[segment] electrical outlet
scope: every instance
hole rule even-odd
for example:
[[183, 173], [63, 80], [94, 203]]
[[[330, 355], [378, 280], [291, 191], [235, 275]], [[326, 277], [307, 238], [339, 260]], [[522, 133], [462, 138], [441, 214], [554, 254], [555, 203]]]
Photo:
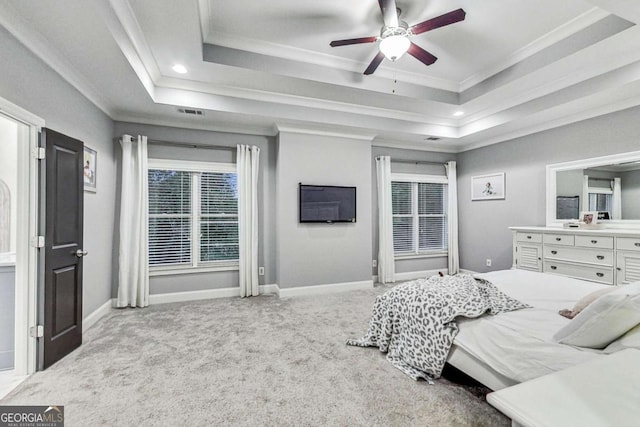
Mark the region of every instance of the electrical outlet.
[[265, 272], [265, 271], [264, 267], [259, 267], [258, 272], [259, 276], [264, 276]]
[[375, 260], [372, 260], [372, 267], [375, 267], [373, 268], [377, 267], [377, 260], [373, 259]]
[[490, 259], [486, 259], [486, 265], [487, 267], [491, 267], [492, 265], [492, 260]]

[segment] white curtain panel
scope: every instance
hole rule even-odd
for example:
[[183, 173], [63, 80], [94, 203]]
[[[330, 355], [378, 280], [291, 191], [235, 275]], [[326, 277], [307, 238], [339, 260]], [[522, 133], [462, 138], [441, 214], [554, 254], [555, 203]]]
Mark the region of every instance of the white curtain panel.
[[582, 194], [583, 192], [582, 201], [582, 211], [589, 211], [589, 179], [588, 175], [584, 175], [583, 178], [583, 185]]
[[612, 218], [610, 219], [617, 220], [622, 220], [622, 211], [621, 188], [621, 177], [615, 177], [613, 182], [612, 209]]
[[453, 275], [459, 273], [459, 258], [458, 235], [458, 217], [457, 194], [457, 170], [455, 161], [450, 161], [445, 164], [448, 180], [448, 252], [448, 271], [450, 275]]
[[378, 216], [379, 222], [378, 227], [379, 241], [378, 264], [378, 281], [381, 283], [391, 283], [395, 282], [395, 266], [393, 240], [393, 226], [392, 203], [391, 178], [391, 158], [388, 156], [378, 156], [376, 161], [378, 199]]
[[239, 269], [240, 297], [259, 296], [258, 265], [258, 199], [257, 195], [258, 185], [259, 157], [260, 150], [257, 146], [237, 145], [238, 204], [239, 232]]
[[148, 248], [148, 179], [147, 136], [134, 137], [125, 134], [120, 140], [122, 151], [122, 169], [120, 211], [118, 291], [117, 302], [117, 307], [145, 307], [149, 305]]

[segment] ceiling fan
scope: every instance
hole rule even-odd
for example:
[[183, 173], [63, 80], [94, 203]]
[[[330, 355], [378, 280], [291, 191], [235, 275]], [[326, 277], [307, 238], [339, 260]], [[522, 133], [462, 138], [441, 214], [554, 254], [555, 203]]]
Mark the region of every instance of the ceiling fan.
[[394, 61], [398, 59], [406, 52], [428, 66], [432, 64], [437, 60], [435, 56], [408, 40], [410, 36], [419, 34], [464, 20], [467, 13], [462, 9], [458, 9], [409, 27], [407, 23], [399, 19], [401, 11], [396, 6], [396, 0], [378, 0], [383, 17], [384, 24], [380, 32], [380, 36], [376, 36], [332, 41], [329, 46], [334, 47], [356, 44], [371, 43], [380, 40], [379, 51], [364, 72], [365, 75], [370, 75], [375, 71], [384, 58]]

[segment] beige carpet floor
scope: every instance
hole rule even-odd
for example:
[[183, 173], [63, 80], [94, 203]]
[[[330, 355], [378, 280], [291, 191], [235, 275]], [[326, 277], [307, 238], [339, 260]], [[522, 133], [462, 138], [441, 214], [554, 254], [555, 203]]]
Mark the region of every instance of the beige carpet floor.
[[378, 349], [345, 346], [346, 338], [361, 336], [365, 332], [375, 297], [386, 289], [379, 286], [374, 289], [319, 296], [282, 299], [269, 295], [245, 299], [236, 298], [158, 305], [143, 309], [115, 310], [85, 333], [83, 346], [45, 371], [36, 373], [1, 401], [0, 405], [17, 404], [65, 405], [66, 426], [191, 426], [196, 425], [231, 426], [508, 426], [510, 421], [485, 402], [483, 387], [455, 383], [444, 378], [431, 385], [423, 381], [415, 382], [390, 365]]

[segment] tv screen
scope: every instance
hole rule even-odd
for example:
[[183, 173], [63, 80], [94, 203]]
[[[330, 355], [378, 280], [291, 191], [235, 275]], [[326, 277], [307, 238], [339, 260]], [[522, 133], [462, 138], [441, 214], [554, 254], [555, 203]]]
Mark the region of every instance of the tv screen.
[[306, 185], [300, 184], [299, 189], [299, 221], [302, 223], [321, 222], [325, 223], [344, 222], [356, 222], [356, 187]]

